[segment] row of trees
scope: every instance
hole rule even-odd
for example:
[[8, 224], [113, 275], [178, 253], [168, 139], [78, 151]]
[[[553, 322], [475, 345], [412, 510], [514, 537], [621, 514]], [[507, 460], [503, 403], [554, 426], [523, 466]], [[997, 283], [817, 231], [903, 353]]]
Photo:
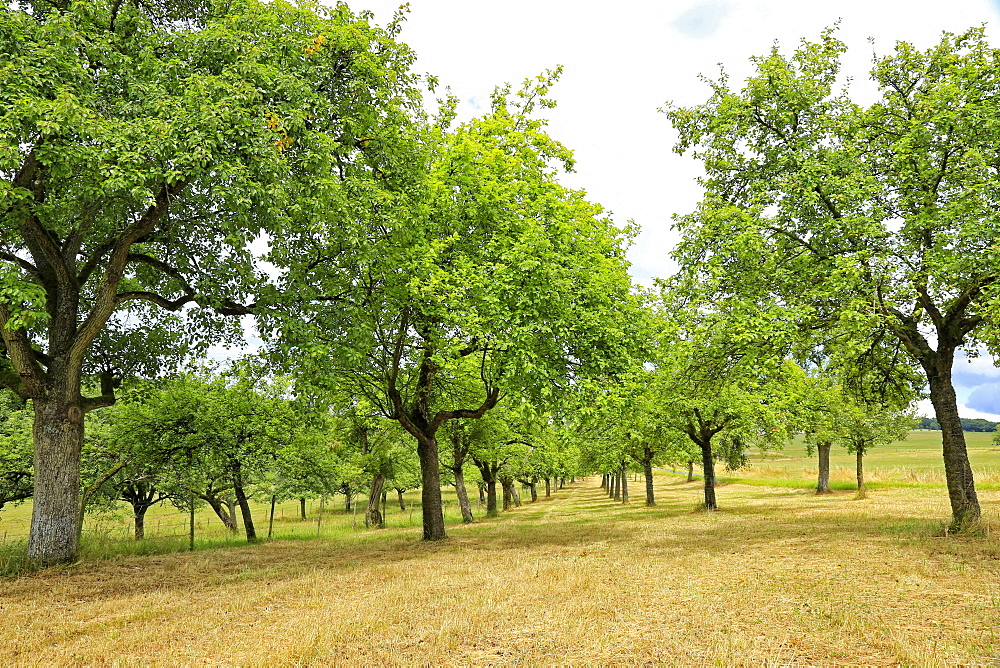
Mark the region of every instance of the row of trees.
[[[558, 172], [573, 165], [569, 151], [549, 137], [531, 112], [551, 104], [545, 96], [554, 74], [515, 91], [499, 89], [488, 114], [456, 125], [453, 99], [443, 99], [436, 114], [424, 113], [422, 86], [433, 91], [436, 82], [411, 74], [412, 52], [396, 40], [400, 17], [383, 30], [341, 5], [331, 9], [244, 0], [232, 3], [55, 3], [40, 1], [8, 5], [0, 14], [0, 46], [10, 75], [1, 78], [0, 150], [0, 382], [33, 407], [34, 498], [28, 557], [41, 566], [74, 559], [79, 523], [80, 460], [87, 413], [115, 403], [115, 391], [126, 376], [154, 377], [213, 342], [237, 342], [243, 333], [239, 316], [252, 314], [273, 345], [275, 361], [295, 376], [299, 393], [332, 388], [367, 401], [415, 439], [421, 468], [425, 538], [443, 538], [438, 433], [451, 420], [481, 417], [509, 393], [549, 400], [577, 376], [613, 370], [633, 341], [628, 331], [633, 300], [623, 252], [628, 237], [580, 193], [558, 185]], [[250, 252], [255, 239], [268, 245], [262, 259]]]
[[[330, 415], [354, 415], [353, 433], [366, 458], [385, 419], [413, 440], [419, 464], [425, 539], [443, 539], [442, 470], [461, 484], [470, 458], [488, 488], [513, 478], [513, 462], [531, 486], [551, 475], [542, 457], [587, 420], [620, 430], [592, 460], [597, 469], [621, 470], [626, 442], [648, 470], [653, 443], [686, 437], [696, 448], [709, 478], [716, 456], [738, 464], [748, 443], [767, 446], [794, 428], [808, 430], [821, 454], [849, 415], [897, 414], [926, 382], [944, 438], [945, 464], [956, 529], [980, 515], [950, 377], [956, 349], [995, 341], [996, 270], [994, 86], [997, 57], [978, 30], [945, 39], [926, 53], [905, 45], [875, 65], [883, 100], [863, 109], [834, 88], [842, 45], [831, 34], [785, 58], [777, 51], [757, 61], [758, 73], [737, 93], [722, 78], [705, 106], [666, 110], [681, 136], [678, 151], [693, 149], [706, 166], [706, 199], [696, 212], [677, 221], [685, 236], [675, 255], [683, 267], [651, 308], [631, 285], [624, 252], [635, 230], [617, 228], [599, 206], [558, 182], [573, 160], [537, 117], [558, 71], [495, 93], [488, 113], [459, 124], [453, 98], [443, 97], [431, 113], [422, 104], [437, 82], [412, 74], [413, 53], [397, 40], [401, 15], [382, 30], [341, 4], [332, 9], [248, 0], [220, 3], [27, 0], [0, 10], [0, 49], [9, 75], [0, 81], [0, 348], [0, 383], [32, 408], [33, 512], [28, 555], [39, 566], [73, 560], [80, 527], [81, 458], [92, 411], [113, 405], [124, 378], [156, 378], [213, 343], [241, 341], [243, 316], [253, 316], [268, 345], [270, 372], [248, 381], [246, 412], [262, 416], [253, 433], [229, 433], [242, 446], [272, 453], [297, 441], [297, 430], [280, 430], [288, 398], [350, 397]], [[148, 449], [193, 461], [195, 431], [160, 432], [150, 431]], [[799, 427], [784, 417], [809, 384], [831, 426]], [[252, 458], [246, 449], [216, 458], [238, 498]], [[371, 470], [373, 498], [390, 473]], [[293, 379], [287, 389], [267, 389], [278, 374]], [[641, 417], [659, 402], [663, 419]], [[583, 409], [581, 395], [607, 399]]]
[[[380, 417], [366, 401], [350, 397], [293, 397], [287, 380], [279, 382], [263, 374], [261, 365], [246, 360], [219, 374], [204, 370], [127, 388], [113, 407], [89, 415], [81, 459], [80, 518], [90, 509], [127, 503], [132, 509], [136, 539], [143, 539], [145, 513], [155, 504], [167, 501], [185, 512], [206, 503], [226, 527], [235, 532], [241, 523], [249, 542], [258, 538], [249, 501], [272, 503], [299, 498], [305, 520], [305, 499], [344, 496], [349, 511], [358, 496], [367, 495], [366, 526], [382, 527], [386, 492], [393, 490], [399, 494], [421, 486], [419, 461], [399, 423]], [[496, 485], [503, 485], [504, 509], [520, 502], [515, 483], [522, 483], [537, 498], [536, 484], [544, 481], [547, 496], [558, 482], [576, 473], [577, 456], [572, 444], [555, 438], [545, 416], [501, 407], [495, 414], [470, 426], [449, 425], [447, 447], [442, 453], [442, 482], [456, 486], [464, 521], [474, 520], [466, 484], [479, 489], [489, 517], [499, 514]], [[30, 409], [10, 399], [0, 409], [0, 506], [33, 497]]]

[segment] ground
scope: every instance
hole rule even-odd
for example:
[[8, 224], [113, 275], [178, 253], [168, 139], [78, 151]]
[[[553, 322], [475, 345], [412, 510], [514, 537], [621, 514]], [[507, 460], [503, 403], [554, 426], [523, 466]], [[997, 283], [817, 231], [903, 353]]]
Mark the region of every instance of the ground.
[[986, 520], [981, 536], [943, 536], [948, 510], [945, 489], [930, 481], [876, 489], [860, 500], [852, 490], [817, 497], [807, 489], [767, 484], [760, 470], [742, 475], [756, 484], [728, 482], [718, 488], [720, 512], [698, 511], [701, 487], [663, 470], [657, 477], [657, 508], [643, 507], [641, 482], [632, 482], [632, 501], [626, 506], [606, 498], [596, 478], [582, 480], [494, 521], [449, 526], [449, 541], [422, 543], [414, 526], [368, 531], [349, 523], [353, 516], [339, 511], [339, 529], [326, 536], [145, 556], [105, 557], [0, 583], [0, 664], [249, 665], [496, 664], [841, 665], [997, 665], [1000, 648], [1000, 541], [997, 537], [999, 490], [981, 491]]

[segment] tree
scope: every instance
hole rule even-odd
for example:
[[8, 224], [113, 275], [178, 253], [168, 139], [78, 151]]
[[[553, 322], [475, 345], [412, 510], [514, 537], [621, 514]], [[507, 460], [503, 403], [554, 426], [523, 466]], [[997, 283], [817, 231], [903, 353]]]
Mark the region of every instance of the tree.
[[696, 212], [680, 221], [686, 237], [677, 255], [687, 269], [713, 283], [718, 295], [764, 295], [787, 307], [785, 317], [814, 332], [838, 330], [855, 341], [892, 341], [922, 370], [942, 433], [943, 453], [954, 530], [976, 522], [980, 512], [951, 376], [956, 350], [975, 349], [981, 341], [997, 351], [996, 317], [1000, 247], [995, 215], [1000, 194], [1000, 117], [994, 80], [1000, 65], [1000, 54], [987, 45], [983, 28], [959, 35], [945, 33], [938, 45], [923, 51], [900, 41], [892, 55], [876, 58], [872, 75], [882, 97], [866, 108], [851, 102], [845, 91], [836, 89], [840, 54], [847, 48], [827, 30], [818, 43], [805, 43], [789, 58], [774, 48], [768, 56], [752, 59], [758, 69], [740, 92], [731, 89], [725, 76], [711, 83], [713, 94], [703, 106], [666, 110], [680, 134], [679, 153], [692, 149], [705, 166], [706, 197]]
[[[798, 399], [792, 389], [802, 371], [783, 357], [779, 328], [768, 327], [769, 313], [756, 312], [760, 322], [754, 322], [750, 311], [706, 311], [700, 306], [675, 312], [666, 307], [663, 314], [674, 322], [665, 332], [655, 374], [654, 389], [662, 408], [659, 420], [667, 429], [686, 435], [701, 454], [704, 485], [704, 506], [708, 511], [717, 509], [715, 464], [718, 457], [724, 458], [729, 469], [734, 470], [747, 465], [746, 455], [749, 448], [781, 447], [789, 435], [792, 413]], [[664, 291], [664, 303], [669, 306], [677, 296]]]
[[[392, 173], [389, 156], [408, 106], [417, 103], [408, 69], [413, 54], [393, 40], [398, 23], [382, 31], [340, 5], [333, 9], [249, 0], [210, 6], [199, 3], [54, 3], [30, 0], [0, 9], [0, 109], [0, 259], [0, 383], [34, 402], [35, 497], [28, 553], [39, 566], [73, 560], [76, 550], [79, 461], [85, 413], [113, 402], [117, 378], [130, 371], [153, 373], [170, 346], [158, 347], [165, 331], [177, 331], [178, 320], [167, 315], [185, 312], [185, 342], [240, 335], [239, 321], [211, 317], [250, 313], [258, 278], [249, 242], [260, 236], [278, 241], [330, 192], [328, 184], [358, 173]], [[100, 375], [100, 396], [82, 396], [81, 385], [88, 373]]]
[[[438, 433], [447, 421], [480, 418], [497, 405], [504, 393], [520, 393], [543, 402], [580, 376], [612, 367], [629, 347], [629, 311], [633, 304], [623, 248], [630, 232], [617, 229], [598, 207], [558, 183], [559, 167], [571, 165], [569, 152], [543, 132], [544, 122], [530, 117], [535, 108], [549, 104], [545, 97], [554, 75], [527, 84], [518, 95], [499, 89], [488, 114], [451, 129], [449, 113], [423, 133], [428, 153], [425, 179], [411, 191], [386, 189], [375, 207], [346, 201], [355, 216], [378, 223], [351, 244], [325, 242], [321, 235], [304, 236], [287, 245], [290, 251], [270, 258], [279, 266], [287, 266], [297, 294], [311, 289], [311, 304], [291, 303], [284, 314], [264, 326], [279, 334], [281, 351], [304, 377], [325, 379], [332, 386], [369, 399], [384, 416], [396, 420], [415, 439], [421, 467], [424, 539], [444, 539]], [[342, 225], [336, 217], [327, 223], [331, 228]]]
[[9, 503], [18, 503], [31, 497], [34, 491], [32, 470], [31, 412], [13, 393], [0, 391], [0, 508]]

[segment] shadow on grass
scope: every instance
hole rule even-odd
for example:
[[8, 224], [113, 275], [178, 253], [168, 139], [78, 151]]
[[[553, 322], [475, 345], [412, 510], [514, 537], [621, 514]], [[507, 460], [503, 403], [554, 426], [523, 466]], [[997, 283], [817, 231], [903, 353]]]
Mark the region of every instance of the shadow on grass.
[[[623, 554], [634, 548], [672, 555], [682, 550], [754, 560], [763, 545], [783, 543], [806, 554], [824, 550], [831, 533], [850, 533], [863, 550], [865, 543], [906, 540], [915, 548], [934, 555], [944, 550], [959, 556], [1000, 559], [1000, 550], [977, 542], [933, 538], [941, 523], [914, 514], [890, 517], [852, 512], [844, 494], [817, 496], [814, 502], [799, 495], [808, 505], [782, 508], [781, 497], [765, 496], [751, 488], [740, 497], [720, 498], [721, 509], [714, 512], [697, 512], [701, 489], [694, 483], [658, 489], [657, 506], [645, 507], [644, 499], [624, 505], [609, 498], [598, 486], [584, 482], [494, 519], [448, 527], [449, 541], [422, 542], [420, 528], [387, 529], [310, 539], [299, 537], [250, 545], [227, 542], [223, 546], [203, 545], [201, 551], [118, 558], [50, 569], [4, 583], [0, 598], [19, 598], [66, 589], [76, 601], [140, 595], [156, 591], [219, 587], [235, 582], [291, 580], [315, 570], [349, 570], [373, 563], [405, 568], [405, 563], [446, 555], [468, 555], [469, 560], [481, 560], [483, 552], [500, 563], [556, 557], [603, 543], [621, 544]], [[659, 531], [645, 531], [654, 524]]]

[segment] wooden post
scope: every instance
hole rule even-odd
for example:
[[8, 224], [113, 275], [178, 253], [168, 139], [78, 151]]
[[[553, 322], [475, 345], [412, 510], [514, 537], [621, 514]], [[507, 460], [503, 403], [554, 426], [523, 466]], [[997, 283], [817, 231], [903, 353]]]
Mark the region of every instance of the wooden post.
[[268, 539], [272, 539], [273, 528], [273, 524], [275, 509], [276, 496], [272, 494], [271, 502], [269, 523], [268, 534]]

